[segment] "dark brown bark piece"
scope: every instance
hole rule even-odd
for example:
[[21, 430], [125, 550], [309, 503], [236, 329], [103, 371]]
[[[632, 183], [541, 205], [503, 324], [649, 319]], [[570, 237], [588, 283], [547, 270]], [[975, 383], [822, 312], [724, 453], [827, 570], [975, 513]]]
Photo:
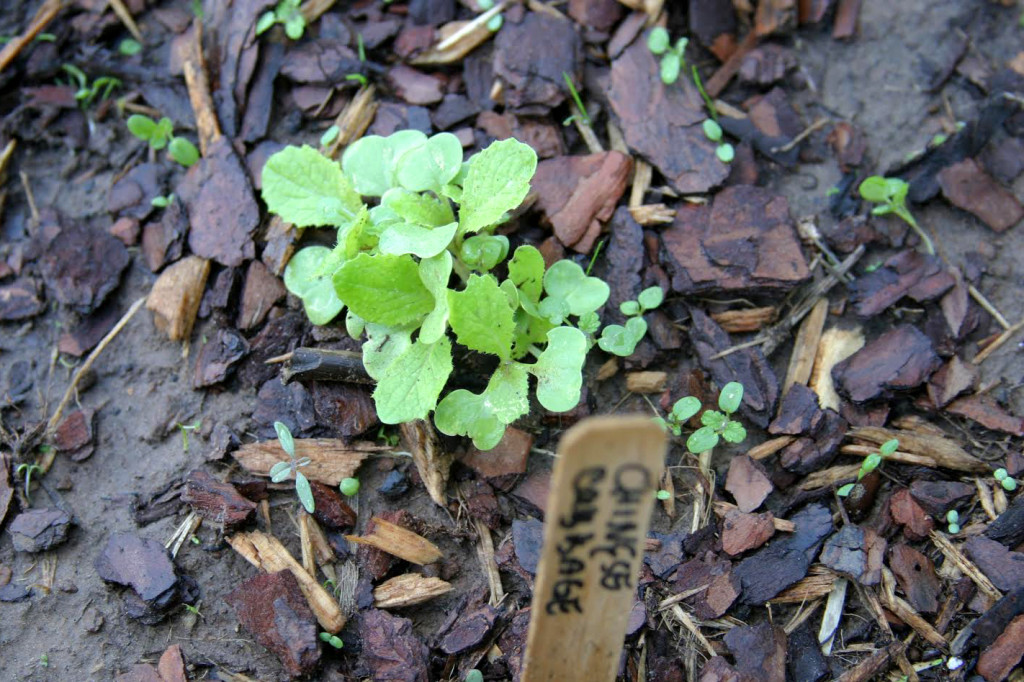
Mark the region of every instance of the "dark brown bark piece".
[[795, 28], [797, 16], [797, 6], [796, 0], [759, 0], [755, 14], [755, 33], [759, 36], [766, 36], [776, 33], [786, 33]]
[[[280, 74], [297, 83], [332, 86], [345, 80], [347, 74], [363, 72], [363, 66], [353, 50], [331, 38], [322, 38], [314, 40], [306, 40], [288, 50], [282, 69]], [[362, 32], [366, 48], [373, 49], [371, 32], [365, 30]], [[397, 32], [398, 25], [392, 27]]]
[[363, 662], [370, 670], [373, 679], [397, 682], [428, 682], [429, 651], [425, 644], [416, 637], [410, 620], [398, 617], [377, 609], [368, 609], [362, 613], [359, 622], [359, 634], [362, 644]]
[[296, 312], [286, 314], [267, 323], [250, 343], [250, 353], [243, 361], [239, 369], [239, 376], [243, 384], [248, 387], [258, 386], [271, 379], [279, 373], [279, 368], [273, 365], [267, 365], [266, 360], [283, 354], [302, 344], [303, 335], [306, 319], [304, 313]]
[[788, 71], [796, 66], [796, 58], [791, 50], [783, 46], [775, 44], [766, 44], [752, 50], [742, 59], [738, 75], [740, 80], [762, 86], [771, 85], [783, 79]]
[[347, 439], [355, 437], [377, 426], [380, 422], [376, 413], [370, 391], [363, 387], [339, 383], [314, 382], [311, 388], [314, 406], [319, 422], [327, 427], [337, 437]]
[[493, 73], [505, 82], [504, 98], [506, 106], [514, 109], [538, 105], [554, 107], [562, 103], [567, 95], [562, 73], [574, 76], [579, 73], [582, 57], [582, 43], [571, 22], [545, 13], [529, 12], [520, 23], [506, 22], [494, 40]]
[[908, 488], [900, 488], [890, 498], [890, 513], [897, 524], [904, 526], [904, 533], [909, 540], [918, 540], [928, 537], [929, 532], [935, 528], [935, 520], [915, 501]]
[[832, 129], [826, 139], [831, 146], [842, 171], [847, 174], [852, 168], [860, 167], [866, 150], [866, 136], [861, 129], [846, 121], [839, 121]]
[[212, 386], [220, 383], [227, 379], [235, 365], [243, 359], [249, 352], [249, 343], [241, 333], [234, 329], [227, 327], [218, 328], [207, 342], [202, 345], [198, 353], [192, 380], [192, 388], [197, 389]]
[[73, 329], [63, 333], [58, 341], [58, 350], [62, 353], [76, 357], [80, 357], [91, 351], [114, 326], [121, 316], [121, 312], [113, 301], [108, 301], [97, 310], [84, 318]]
[[187, 208], [191, 228], [189, 234], [189, 247], [194, 254], [233, 268], [255, 257], [253, 235], [259, 224], [259, 209], [245, 169], [239, 160], [229, 139], [222, 136], [210, 145], [204, 157], [191, 167], [178, 187], [178, 193]]
[[722, 546], [724, 551], [731, 556], [736, 556], [746, 551], [762, 546], [774, 533], [774, 516], [769, 512], [756, 514], [733, 511], [726, 515], [722, 524]]
[[578, 24], [590, 27], [598, 31], [609, 31], [622, 16], [624, 8], [617, 0], [569, 0], [568, 13]]
[[87, 314], [99, 307], [110, 293], [118, 286], [122, 274], [129, 264], [130, 258], [124, 244], [106, 232], [92, 230], [83, 223], [73, 222], [64, 225], [49, 242], [40, 261], [40, 269], [48, 288], [56, 300], [83, 314]]
[[763, 188], [748, 186], [732, 186], [718, 193], [710, 206], [681, 206], [671, 226], [662, 233], [673, 289], [680, 294], [712, 293], [785, 292], [805, 281], [809, 273], [785, 198], [778, 196]]
[[0, 285], [0, 321], [17, 321], [36, 316], [45, 309], [45, 301], [35, 281], [28, 277], [22, 277], [9, 284]]
[[476, 117], [476, 127], [481, 129], [489, 136], [499, 140], [514, 138], [529, 145], [537, 154], [539, 158], [544, 159], [565, 155], [566, 149], [560, 130], [553, 124], [547, 121], [517, 116], [508, 112], [501, 114], [490, 111], [483, 111]]
[[871, 530], [848, 523], [825, 542], [819, 559], [823, 564], [863, 585], [874, 585], [880, 583], [882, 562], [886, 545], [886, 541]]
[[946, 411], [952, 414], [965, 417], [989, 429], [1006, 433], [1015, 436], [1024, 436], [1024, 419], [1011, 414], [1001, 407], [990, 397], [983, 395], [972, 395], [956, 399], [947, 405]]
[[1024, 542], [1024, 495], [1018, 494], [1013, 500], [1007, 510], [998, 516], [996, 520], [991, 523], [985, 531], [985, 536], [1003, 544], [1008, 547], [1016, 547]]
[[486, 478], [492, 478], [509, 475], [525, 474], [527, 461], [534, 441], [533, 435], [527, 432], [514, 427], [509, 427], [496, 447], [486, 451], [481, 451], [471, 446], [459, 460]]
[[[11, 500], [14, 494], [14, 490], [10, 482], [6, 457], [0, 457], [0, 526], [2, 526], [8, 512]], [[4, 585], [6, 581], [0, 580], [0, 588]], [[0, 578], [4, 574], [0, 569]]]
[[829, 670], [828, 664], [821, 652], [820, 646], [814, 633], [809, 626], [805, 624], [794, 631], [789, 637], [787, 651], [788, 662], [787, 667], [791, 680], [803, 682], [818, 682]]
[[892, 547], [889, 553], [889, 565], [893, 572], [908, 601], [917, 611], [928, 614], [935, 613], [939, 607], [938, 597], [941, 593], [941, 587], [932, 562], [928, 557], [909, 546], [901, 543]]
[[725, 485], [725, 489], [733, 495], [741, 512], [751, 512], [758, 508], [773, 489], [771, 481], [762, 465], [746, 455], [736, 455], [730, 462]]
[[849, 286], [852, 301], [859, 316], [867, 318], [877, 315], [906, 296], [918, 302], [936, 299], [955, 285], [955, 279], [939, 258], [913, 250], [905, 250], [889, 258], [881, 268], [861, 276]]
[[741, 602], [750, 605], [761, 605], [804, 577], [822, 544], [833, 529], [831, 515], [827, 507], [820, 505], [809, 505], [789, 518], [795, 525], [794, 532], [759, 550], [739, 563], [732, 572], [740, 579], [742, 586]]
[[443, 88], [443, 82], [435, 76], [427, 74], [403, 64], [398, 64], [390, 69], [387, 74], [387, 79], [398, 97], [411, 104], [418, 105], [426, 105], [435, 104], [441, 101], [444, 95]]
[[124, 594], [129, 615], [147, 624], [154, 624], [160, 621], [170, 609], [189, 597], [194, 588], [189, 582], [179, 577], [167, 551], [160, 542], [150, 539], [144, 539], [130, 533], [118, 532], [112, 534], [94, 564], [99, 576], [103, 580], [132, 588], [132, 592]]
[[537, 519], [529, 518], [525, 520], [514, 519], [512, 523], [512, 536], [516, 558], [522, 568], [531, 574], [535, 574], [540, 558], [543, 539], [543, 523]]
[[241, 625], [254, 636], [257, 642], [276, 654], [290, 676], [310, 675], [320, 661], [320, 648], [317, 641], [317, 622], [293, 574], [287, 570], [275, 573], [258, 575], [245, 581], [235, 590], [224, 597], [234, 610]]
[[487, 604], [479, 607], [461, 615], [441, 640], [438, 646], [445, 654], [454, 655], [478, 646], [482, 643], [493, 627], [498, 614], [498, 610]]
[[218, 525], [222, 525], [228, 533], [247, 523], [253, 518], [256, 507], [255, 503], [244, 497], [230, 484], [218, 481], [205, 471], [195, 470], [188, 475], [181, 500], [190, 504], [196, 513]]
[[692, 590], [707, 585], [708, 587], [683, 601], [692, 606], [697, 617], [703, 619], [713, 619], [724, 615], [740, 594], [740, 582], [730, 561], [708, 552], [703, 558], [692, 559], [680, 565], [674, 577], [673, 585], [677, 593]]
[[931, 376], [927, 388], [929, 397], [933, 405], [938, 408], [944, 407], [960, 394], [972, 388], [977, 380], [978, 374], [977, 366], [964, 362], [959, 356], [955, 356]]
[[8, 528], [8, 532], [11, 536], [13, 546], [16, 551], [34, 553], [46, 551], [66, 541], [72, 522], [71, 516], [59, 509], [50, 509], [40, 508], [27, 510], [15, 517]]
[[938, 181], [946, 198], [954, 205], [973, 214], [994, 231], [1003, 232], [1017, 224], [1024, 215], [1024, 208], [1012, 193], [1000, 185], [980, 167], [974, 159], [967, 158], [944, 169], [938, 173]]
[[310, 481], [311, 488], [315, 504], [314, 517], [321, 523], [330, 528], [337, 529], [354, 527], [356, 520], [356, 513], [344, 500], [341, 495], [334, 487], [315, 481]]
[[690, 30], [705, 47], [711, 49], [722, 36], [728, 36], [735, 38], [738, 25], [735, 8], [731, 0], [688, 0], [688, 16]]
[[802, 435], [810, 431], [821, 417], [817, 394], [813, 390], [802, 384], [793, 384], [782, 400], [778, 415], [768, 427], [768, 432], [773, 435]]
[[589, 252], [595, 242], [591, 234], [596, 224], [596, 231], [600, 232], [600, 223], [609, 219], [624, 191], [632, 166], [631, 158], [619, 152], [611, 151], [583, 156], [565, 156], [541, 161], [530, 185], [538, 197], [536, 207], [544, 213], [555, 234], [564, 245], [583, 253]]
[[956, 481], [932, 481], [916, 480], [911, 483], [910, 492], [916, 502], [929, 514], [935, 517], [944, 517], [945, 513], [970, 500], [976, 492], [974, 486]]
[[107, 208], [109, 213], [125, 215], [142, 221], [154, 211], [151, 201], [162, 194], [163, 180], [163, 173], [159, 165], [155, 163], [144, 163], [136, 166], [123, 175], [111, 188], [108, 195]]
[[626, 207], [619, 207], [613, 214], [609, 223], [610, 236], [604, 251], [605, 257], [599, 260], [598, 271], [602, 279], [609, 285], [610, 295], [604, 314], [608, 323], [622, 324], [625, 318], [619, 310], [620, 303], [629, 300], [635, 300], [641, 290], [641, 278], [640, 274], [644, 261], [644, 236], [642, 227], [635, 221]]
[[978, 660], [977, 670], [987, 682], [1000, 682], [1008, 677], [1018, 665], [1024, 655], [1024, 616], [1017, 616], [990, 646], [984, 650]]
[[729, 166], [721, 162], [715, 154], [715, 145], [706, 138], [700, 125], [706, 117], [701, 98], [690, 78], [682, 78], [670, 87], [661, 82], [656, 58], [650, 53], [645, 40], [637, 40], [612, 63], [611, 80], [608, 96], [612, 110], [618, 119], [629, 148], [648, 160], [661, 172], [677, 191], [684, 193], [701, 193], [720, 185], [729, 174]]
[[860, 403], [886, 396], [891, 391], [912, 389], [924, 382], [943, 363], [933, 349], [931, 340], [915, 327], [904, 324], [889, 330], [834, 367], [832, 373], [837, 390], [854, 402]]
[[179, 645], [173, 645], [168, 647], [160, 657], [157, 668], [162, 682], [188, 682], [188, 677], [186, 672], [184, 658]]
[[714, 656], [706, 663], [701, 671], [701, 675], [698, 679], [698, 682], [755, 682], [750, 676], [742, 675], [721, 656]]
[[162, 213], [159, 220], [147, 223], [143, 229], [141, 243], [142, 249], [147, 265], [152, 272], [157, 272], [166, 264], [178, 260], [182, 255], [185, 238], [189, 228], [187, 212], [181, 200], [175, 196]]
[[277, 421], [284, 423], [296, 437], [311, 431], [316, 425], [314, 402], [308, 390], [300, 383], [296, 382], [286, 386], [278, 379], [273, 379], [262, 386], [257, 395], [257, 405], [252, 419], [260, 425], [259, 436], [273, 439], [277, 434], [272, 424]]
[[963, 548], [965, 553], [992, 582], [999, 589], [1005, 592], [1012, 592], [1024, 587], [1024, 553], [1010, 550], [998, 542], [982, 536], [976, 536], [968, 539]]
[[757, 625], [734, 627], [725, 634], [724, 641], [736, 659], [736, 666], [740, 673], [745, 673], [765, 682], [786, 682], [786, 661], [787, 637], [783, 629], [766, 621]]

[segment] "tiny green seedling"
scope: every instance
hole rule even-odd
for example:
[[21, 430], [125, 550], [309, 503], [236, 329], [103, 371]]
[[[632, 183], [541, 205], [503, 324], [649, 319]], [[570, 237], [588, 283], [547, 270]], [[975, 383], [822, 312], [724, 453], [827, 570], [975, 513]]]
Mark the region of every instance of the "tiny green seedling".
[[283, 24], [286, 36], [294, 41], [302, 38], [306, 27], [306, 21], [300, 9], [301, 0], [280, 0], [275, 9], [265, 12], [258, 20], [256, 26], [256, 35], [260, 35], [268, 30], [276, 24]]
[[61, 69], [73, 79], [73, 84], [77, 85], [78, 89], [75, 94], [75, 99], [80, 102], [83, 108], [89, 107], [98, 96], [102, 102], [107, 99], [115, 88], [119, 87], [123, 84], [119, 79], [109, 76], [98, 77], [90, 86], [86, 74], [74, 64], [64, 64]]
[[877, 204], [872, 210], [873, 215], [895, 214], [905, 222], [918, 234], [928, 254], [935, 254], [934, 244], [910, 212], [906, 205], [906, 199], [909, 189], [909, 184], [904, 180], [897, 178], [887, 178], [875, 175], [867, 178], [859, 185], [859, 194], [866, 201]]
[[172, 194], [158, 196], [151, 199], [151, 206], [158, 208], [166, 208], [173, 201], [175, 196], [173, 192]]
[[722, 142], [723, 135], [723, 131], [720, 125], [713, 118], [708, 118], [703, 122], [702, 127], [704, 133], [707, 139], [718, 144], [716, 148], [716, 155], [718, 159], [724, 163], [731, 163], [735, 157], [735, 149], [729, 142]]
[[396, 434], [389, 434], [384, 426], [381, 426], [378, 431], [377, 438], [390, 447], [396, 447], [399, 442], [399, 436]]
[[649, 50], [655, 55], [661, 57], [660, 64], [660, 78], [664, 84], [670, 85], [676, 82], [685, 63], [684, 53], [688, 43], [688, 38], [684, 37], [679, 38], [673, 45], [668, 31], [662, 27], [654, 27], [649, 34], [647, 43]]
[[954, 535], [960, 532], [961, 528], [959, 524], [960, 520], [958, 512], [955, 510], [949, 510], [946, 515], [947, 529], [950, 535]]
[[127, 126], [132, 135], [148, 143], [151, 149], [158, 151], [167, 147], [168, 157], [186, 167], [194, 165], [199, 159], [200, 154], [195, 145], [186, 138], [173, 135], [173, 123], [169, 118], [163, 117], [158, 122], [147, 116], [139, 114], [134, 114], [127, 119]]
[[339, 649], [343, 648], [343, 641], [337, 636], [327, 632], [323, 631], [319, 633], [319, 639], [323, 642], [328, 644], [334, 648]]
[[321, 147], [327, 147], [337, 139], [340, 133], [340, 128], [336, 125], [332, 125], [325, 130], [320, 139], [320, 143]]
[[36, 463], [22, 463], [17, 466], [15, 470], [15, 475], [18, 476], [24, 474], [25, 478], [25, 482], [24, 486], [26, 501], [30, 502], [30, 496], [31, 480], [33, 473], [42, 473], [42, 467]]
[[189, 433], [200, 428], [201, 424], [201, 418], [190, 425], [179, 423], [177, 425], [181, 431], [182, 436], [183, 452], [188, 454], [189, 448]]
[[359, 479], [351, 477], [346, 477], [340, 482], [339, 487], [341, 493], [348, 497], [353, 497], [358, 494], [360, 487], [360, 483]]
[[269, 474], [273, 483], [280, 483], [294, 475], [296, 492], [299, 499], [306, 511], [311, 514], [315, 511], [315, 504], [310, 484], [305, 475], [300, 472], [299, 468], [308, 465], [311, 461], [308, 457], [296, 458], [294, 440], [289, 428], [281, 422], [277, 421], [274, 425], [281, 447], [289, 456], [290, 460], [276, 463], [270, 470]]
[[993, 475], [996, 481], [999, 482], [1003, 489], [1008, 492], [1012, 492], [1016, 490], [1017, 486], [1017, 482], [1014, 478], [1010, 476], [1005, 468], [997, 468]]
[[624, 326], [620, 325], [609, 325], [604, 328], [598, 344], [602, 350], [623, 357], [627, 357], [633, 353], [637, 344], [643, 338], [647, 331], [647, 324], [641, 315], [660, 306], [664, 298], [664, 292], [659, 286], [653, 286], [642, 291], [636, 300], [626, 301], [620, 305], [620, 311], [628, 318]]
[[[869, 474], [877, 469], [885, 458], [890, 456], [898, 449], [899, 445], [898, 439], [891, 439], [880, 446], [878, 452], [869, 454], [864, 460], [858, 472], [857, 481], [859, 481]], [[840, 487], [837, 491], [837, 495], [841, 497], [847, 497], [854, 488], [855, 483], [850, 483]]]
[[203, 614], [201, 614], [199, 604], [194, 605], [186, 604], [182, 604], [184, 610], [189, 613], [196, 617], [200, 618], [204, 618]]
[[363, 74], [357, 73], [352, 73], [345, 76], [346, 80], [354, 81], [358, 82], [361, 86], [365, 87], [369, 82], [367, 78]]
[[[718, 405], [721, 411], [707, 410], [701, 416], [702, 427], [693, 432], [687, 439], [686, 446], [691, 453], [698, 454], [713, 449], [721, 438], [731, 443], [741, 443], [746, 437], [746, 429], [737, 421], [730, 419], [741, 405], [744, 389], [740, 382], [729, 382], [722, 389], [719, 396]], [[667, 417], [655, 419], [660, 425], [675, 436], [679, 437], [686, 422], [700, 412], [703, 406], [697, 397], [688, 396], [676, 401]]]
[[672, 498], [672, 494], [667, 490], [663, 489], [659, 489], [656, 493], [656, 498], [660, 501], [666, 501]]
[[563, 121], [563, 126], [568, 126], [578, 118], [584, 125], [591, 126], [591, 120], [578, 91], [572, 79], [567, 72], [563, 72], [563, 78], [568, 88], [571, 97], [578, 112], [570, 116]]
[[143, 46], [136, 40], [130, 38], [126, 38], [119, 43], [118, 48], [119, 53], [124, 56], [134, 56], [142, 52]]
[[465, 682], [484, 682], [484, 678], [482, 672], [477, 669], [472, 669], [467, 672], [465, 679]]
[[49, 658], [47, 652], [40, 655], [39, 662], [40, 666], [45, 668], [49, 666]]

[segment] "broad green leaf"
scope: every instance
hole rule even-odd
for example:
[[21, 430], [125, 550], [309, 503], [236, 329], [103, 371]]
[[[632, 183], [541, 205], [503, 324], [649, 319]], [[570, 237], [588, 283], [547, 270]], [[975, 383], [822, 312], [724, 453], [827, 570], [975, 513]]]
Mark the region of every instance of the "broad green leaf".
[[322, 264], [332, 254], [332, 250], [324, 246], [309, 246], [296, 252], [287, 265], [284, 274], [284, 283], [288, 291], [300, 298], [310, 322], [315, 325], [325, 325], [335, 318], [344, 307], [344, 303], [337, 296], [333, 282], [333, 272], [323, 272]]
[[386, 369], [402, 354], [412, 345], [411, 334], [413, 329], [400, 329], [366, 322], [367, 341], [362, 344], [362, 359], [364, 367], [371, 378], [379, 381], [383, 376]]
[[627, 357], [633, 353], [637, 342], [626, 328], [620, 325], [607, 325], [602, 331], [602, 335], [598, 341], [598, 346], [605, 352], [623, 357]]
[[149, 141], [153, 136], [157, 129], [157, 123], [152, 119], [144, 115], [138, 114], [134, 114], [128, 118], [126, 123], [128, 128], [132, 135], [142, 140]]
[[435, 423], [439, 431], [448, 435], [464, 435], [472, 438], [475, 446], [481, 450], [489, 450], [499, 443], [506, 430], [506, 426], [528, 412], [529, 406], [527, 395], [528, 385], [528, 374], [525, 367], [517, 363], [501, 364], [491, 378], [484, 392], [478, 395], [462, 389], [454, 391], [441, 400], [435, 412]]
[[379, 248], [382, 253], [398, 255], [413, 254], [421, 258], [431, 258], [446, 250], [454, 236], [457, 229], [457, 223], [453, 222], [448, 225], [434, 228], [425, 227], [409, 223], [400, 223], [389, 226], [381, 235], [379, 241]]
[[538, 303], [543, 289], [543, 280], [545, 265], [542, 255], [539, 250], [529, 244], [518, 247], [508, 265], [509, 278], [522, 293], [533, 303]]
[[452, 370], [451, 343], [445, 335], [432, 344], [427, 344], [418, 340], [394, 359], [381, 376], [373, 395], [378, 416], [383, 423], [394, 424], [425, 418], [435, 408], [439, 396]]
[[493, 276], [471, 274], [464, 291], [448, 291], [448, 297], [451, 326], [461, 344], [471, 349], [496, 355], [505, 360], [509, 360], [515, 328], [513, 309], [509, 306], [507, 297]]
[[470, 237], [462, 242], [460, 249], [460, 259], [469, 267], [486, 272], [492, 269], [507, 256], [509, 245], [508, 238], [502, 235], [492, 235], [483, 234]]
[[668, 50], [670, 43], [670, 36], [668, 31], [663, 27], [654, 27], [650, 32], [648, 36], [647, 42], [649, 50], [656, 55], [660, 55], [664, 53]]
[[695, 415], [701, 410], [702, 405], [700, 400], [693, 396], [688, 396], [681, 399], [674, 404], [672, 409], [671, 416], [674, 421], [681, 423], [687, 421]]
[[745, 440], [747, 433], [745, 428], [739, 422], [730, 420], [726, 425], [721, 434], [723, 439], [731, 443], [739, 443]]
[[861, 183], [858, 190], [862, 198], [873, 203], [884, 203], [888, 202], [890, 194], [890, 189], [886, 179], [880, 176], [870, 176]]
[[646, 311], [658, 308], [664, 300], [664, 291], [658, 286], [652, 286], [642, 291], [637, 300], [640, 306]]
[[634, 344], [639, 343], [647, 332], [647, 322], [641, 317], [634, 317], [627, 320], [625, 326], [626, 331], [630, 336]]
[[517, 208], [526, 196], [537, 165], [537, 156], [532, 148], [514, 139], [508, 139], [493, 143], [470, 159], [470, 167], [465, 179], [460, 209], [460, 233], [474, 232], [498, 222], [506, 212]]
[[294, 440], [289, 428], [287, 425], [279, 421], [275, 421], [273, 425], [277, 434], [280, 443], [283, 450], [291, 457], [295, 456]]
[[444, 334], [447, 328], [449, 315], [447, 287], [451, 275], [453, 264], [452, 255], [445, 250], [437, 256], [421, 260], [419, 264], [419, 271], [420, 279], [434, 298], [434, 307], [424, 320], [420, 328], [419, 339], [425, 343], [434, 343]]
[[419, 320], [434, 308], [434, 298], [420, 280], [417, 263], [411, 256], [382, 254], [373, 256], [363, 253], [345, 263], [334, 276], [334, 284], [338, 295], [355, 313], [368, 322], [386, 325], [402, 325]]
[[[516, 326], [512, 356], [515, 360], [521, 358], [528, 354], [532, 345], [546, 342], [547, 334], [555, 325], [546, 319], [537, 315], [530, 314], [525, 308], [516, 312], [515, 316]], [[520, 305], [530, 305], [527, 299], [520, 298]]]
[[835, 493], [840, 497], [847, 497], [852, 491], [855, 486], [855, 483], [849, 483], [839, 488]]
[[729, 414], [736, 412], [742, 401], [744, 390], [743, 384], [737, 382], [728, 382], [722, 389], [719, 396], [718, 404], [720, 409]]
[[565, 299], [549, 296], [543, 300], [536, 308], [528, 307], [525, 302], [521, 302], [525, 310], [532, 314], [536, 314], [548, 320], [555, 325], [560, 325], [571, 313], [569, 304]]
[[422, 132], [414, 130], [403, 130], [386, 137], [372, 135], [361, 138], [346, 149], [342, 157], [342, 167], [346, 175], [351, 178], [356, 189], [362, 196], [381, 196], [391, 188], [397, 186], [395, 175], [395, 165], [406, 152], [424, 144], [427, 138]]
[[721, 431], [725, 426], [728, 420], [727, 416], [721, 412], [713, 410], [706, 410], [701, 416], [701, 423], [705, 426], [709, 427], [717, 431]]
[[717, 444], [719, 440], [719, 436], [714, 429], [708, 426], [704, 426], [691, 434], [687, 440], [687, 449], [694, 454], [698, 454], [713, 449]]
[[287, 479], [291, 472], [291, 466], [290, 462], [283, 461], [279, 461], [272, 466], [268, 475], [273, 483], [280, 483]]
[[200, 157], [199, 151], [192, 142], [185, 138], [181, 137], [173, 137], [170, 142], [168, 148], [168, 155], [175, 161], [185, 167], [190, 167], [196, 163]]
[[295, 477], [295, 482], [296, 492], [299, 499], [306, 511], [311, 514], [315, 511], [315, 503], [309, 482], [305, 475], [300, 472], [296, 472]]
[[410, 150], [402, 156], [396, 165], [396, 177], [401, 186], [414, 192], [420, 192], [431, 190], [438, 192], [442, 186], [451, 182], [461, 169], [463, 153], [462, 146], [457, 137], [450, 133], [445, 132], [430, 136], [422, 146]]
[[610, 291], [608, 285], [599, 278], [587, 276], [581, 266], [572, 261], [563, 260], [555, 263], [548, 269], [543, 278], [544, 288], [550, 298], [563, 301], [567, 304], [569, 313], [576, 316], [599, 309], [607, 301]]
[[880, 446], [879, 451], [882, 456], [890, 456], [895, 453], [899, 446], [899, 439], [892, 439], [887, 441]]
[[576, 328], [563, 326], [551, 329], [547, 335], [548, 344], [535, 363], [528, 368], [537, 378], [537, 398], [542, 406], [554, 412], [563, 412], [573, 409], [579, 402], [582, 383], [582, 370], [587, 350], [586, 336]]
[[387, 191], [381, 200], [381, 205], [389, 208], [397, 217], [414, 224], [429, 227], [435, 227], [449, 224], [455, 220], [454, 215], [448, 202], [439, 200], [427, 194], [416, 193], [400, 188], [394, 188]]
[[287, 147], [271, 156], [264, 166], [262, 178], [262, 196], [269, 210], [288, 222], [300, 227], [327, 225], [343, 227], [352, 221], [363, 204], [336, 162], [331, 160], [309, 146]]

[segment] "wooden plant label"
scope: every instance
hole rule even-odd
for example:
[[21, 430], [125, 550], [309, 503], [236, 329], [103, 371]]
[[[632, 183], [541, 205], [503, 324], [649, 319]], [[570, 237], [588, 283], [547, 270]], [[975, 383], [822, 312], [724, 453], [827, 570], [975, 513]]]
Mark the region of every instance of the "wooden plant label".
[[658, 481], [663, 469], [666, 446], [665, 432], [649, 418], [639, 416], [590, 418], [573, 427], [563, 436], [553, 474], [545, 524], [544, 543], [536, 579], [522, 682], [614, 681], [635, 592]]

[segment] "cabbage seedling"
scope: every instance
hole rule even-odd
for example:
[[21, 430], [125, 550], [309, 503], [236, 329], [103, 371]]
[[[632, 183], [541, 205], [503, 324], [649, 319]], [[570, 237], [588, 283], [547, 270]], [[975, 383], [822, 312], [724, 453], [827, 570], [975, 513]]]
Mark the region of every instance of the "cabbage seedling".
[[1017, 489], [1017, 482], [1014, 478], [1009, 476], [1007, 470], [1004, 468], [997, 468], [993, 475], [996, 481], [999, 482], [1005, 491], [1011, 492]]
[[256, 36], [260, 35], [268, 30], [276, 24], [283, 24], [286, 35], [293, 40], [298, 40], [302, 38], [306, 27], [306, 21], [300, 9], [301, 0], [280, 0], [275, 9], [265, 12], [258, 20], [256, 26]]
[[664, 84], [669, 85], [675, 83], [678, 78], [682, 68], [685, 64], [684, 52], [688, 43], [688, 38], [680, 37], [673, 46], [669, 33], [664, 27], [655, 27], [648, 35], [648, 48], [655, 55], [661, 57], [660, 64], [660, 78]]
[[173, 123], [169, 118], [163, 117], [158, 122], [142, 114], [135, 114], [128, 118], [127, 126], [132, 135], [148, 143], [151, 149], [158, 151], [166, 147], [169, 155], [173, 160], [186, 167], [190, 167], [198, 161], [200, 155], [198, 149], [188, 139], [173, 135]]
[[906, 205], [906, 197], [909, 190], [909, 184], [904, 180], [897, 178], [885, 178], [877, 175], [868, 177], [860, 184], [859, 189], [860, 196], [867, 201], [877, 204], [872, 210], [873, 215], [895, 214], [905, 222], [918, 234], [926, 250], [930, 255], [935, 253], [934, 245], [929, 237], [910, 212]]
[[[729, 382], [721, 390], [718, 402], [719, 410], [707, 410], [701, 416], [702, 427], [692, 433], [687, 439], [686, 446], [691, 453], [698, 454], [713, 449], [721, 438], [731, 443], [741, 443], [746, 437], [746, 430], [739, 422], [731, 419], [741, 404], [744, 390], [740, 382]], [[676, 437], [681, 436], [683, 425], [690, 419], [700, 412], [703, 406], [697, 397], [687, 396], [676, 402], [666, 417], [655, 420]]]
[[601, 337], [598, 341], [599, 347], [607, 352], [624, 357], [631, 355], [634, 351], [637, 344], [643, 338], [647, 331], [647, 324], [641, 315], [660, 306], [664, 298], [664, 293], [660, 287], [654, 286], [641, 292], [637, 299], [623, 302], [620, 306], [620, 311], [628, 318], [625, 325], [608, 325], [603, 329]]
[[289, 428], [281, 422], [277, 421], [274, 425], [281, 448], [289, 455], [290, 461], [276, 463], [270, 470], [269, 474], [273, 483], [280, 483], [294, 474], [296, 493], [305, 510], [309, 513], [314, 513], [315, 505], [309, 481], [299, 470], [299, 468], [308, 465], [311, 461], [308, 457], [296, 458], [294, 440]]
[[[859, 481], [872, 472], [881, 464], [884, 458], [892, 455], [898, 449], [899, 445], [898, 439], [891, 439], [881, 445], [878, 452], [869, 454], [864, 460], [858, 472], [857, 481]], [[837, 491], [837, 495], [844, 497], [848, 496], [855, 486], [855, 482], [840, 487]]]

